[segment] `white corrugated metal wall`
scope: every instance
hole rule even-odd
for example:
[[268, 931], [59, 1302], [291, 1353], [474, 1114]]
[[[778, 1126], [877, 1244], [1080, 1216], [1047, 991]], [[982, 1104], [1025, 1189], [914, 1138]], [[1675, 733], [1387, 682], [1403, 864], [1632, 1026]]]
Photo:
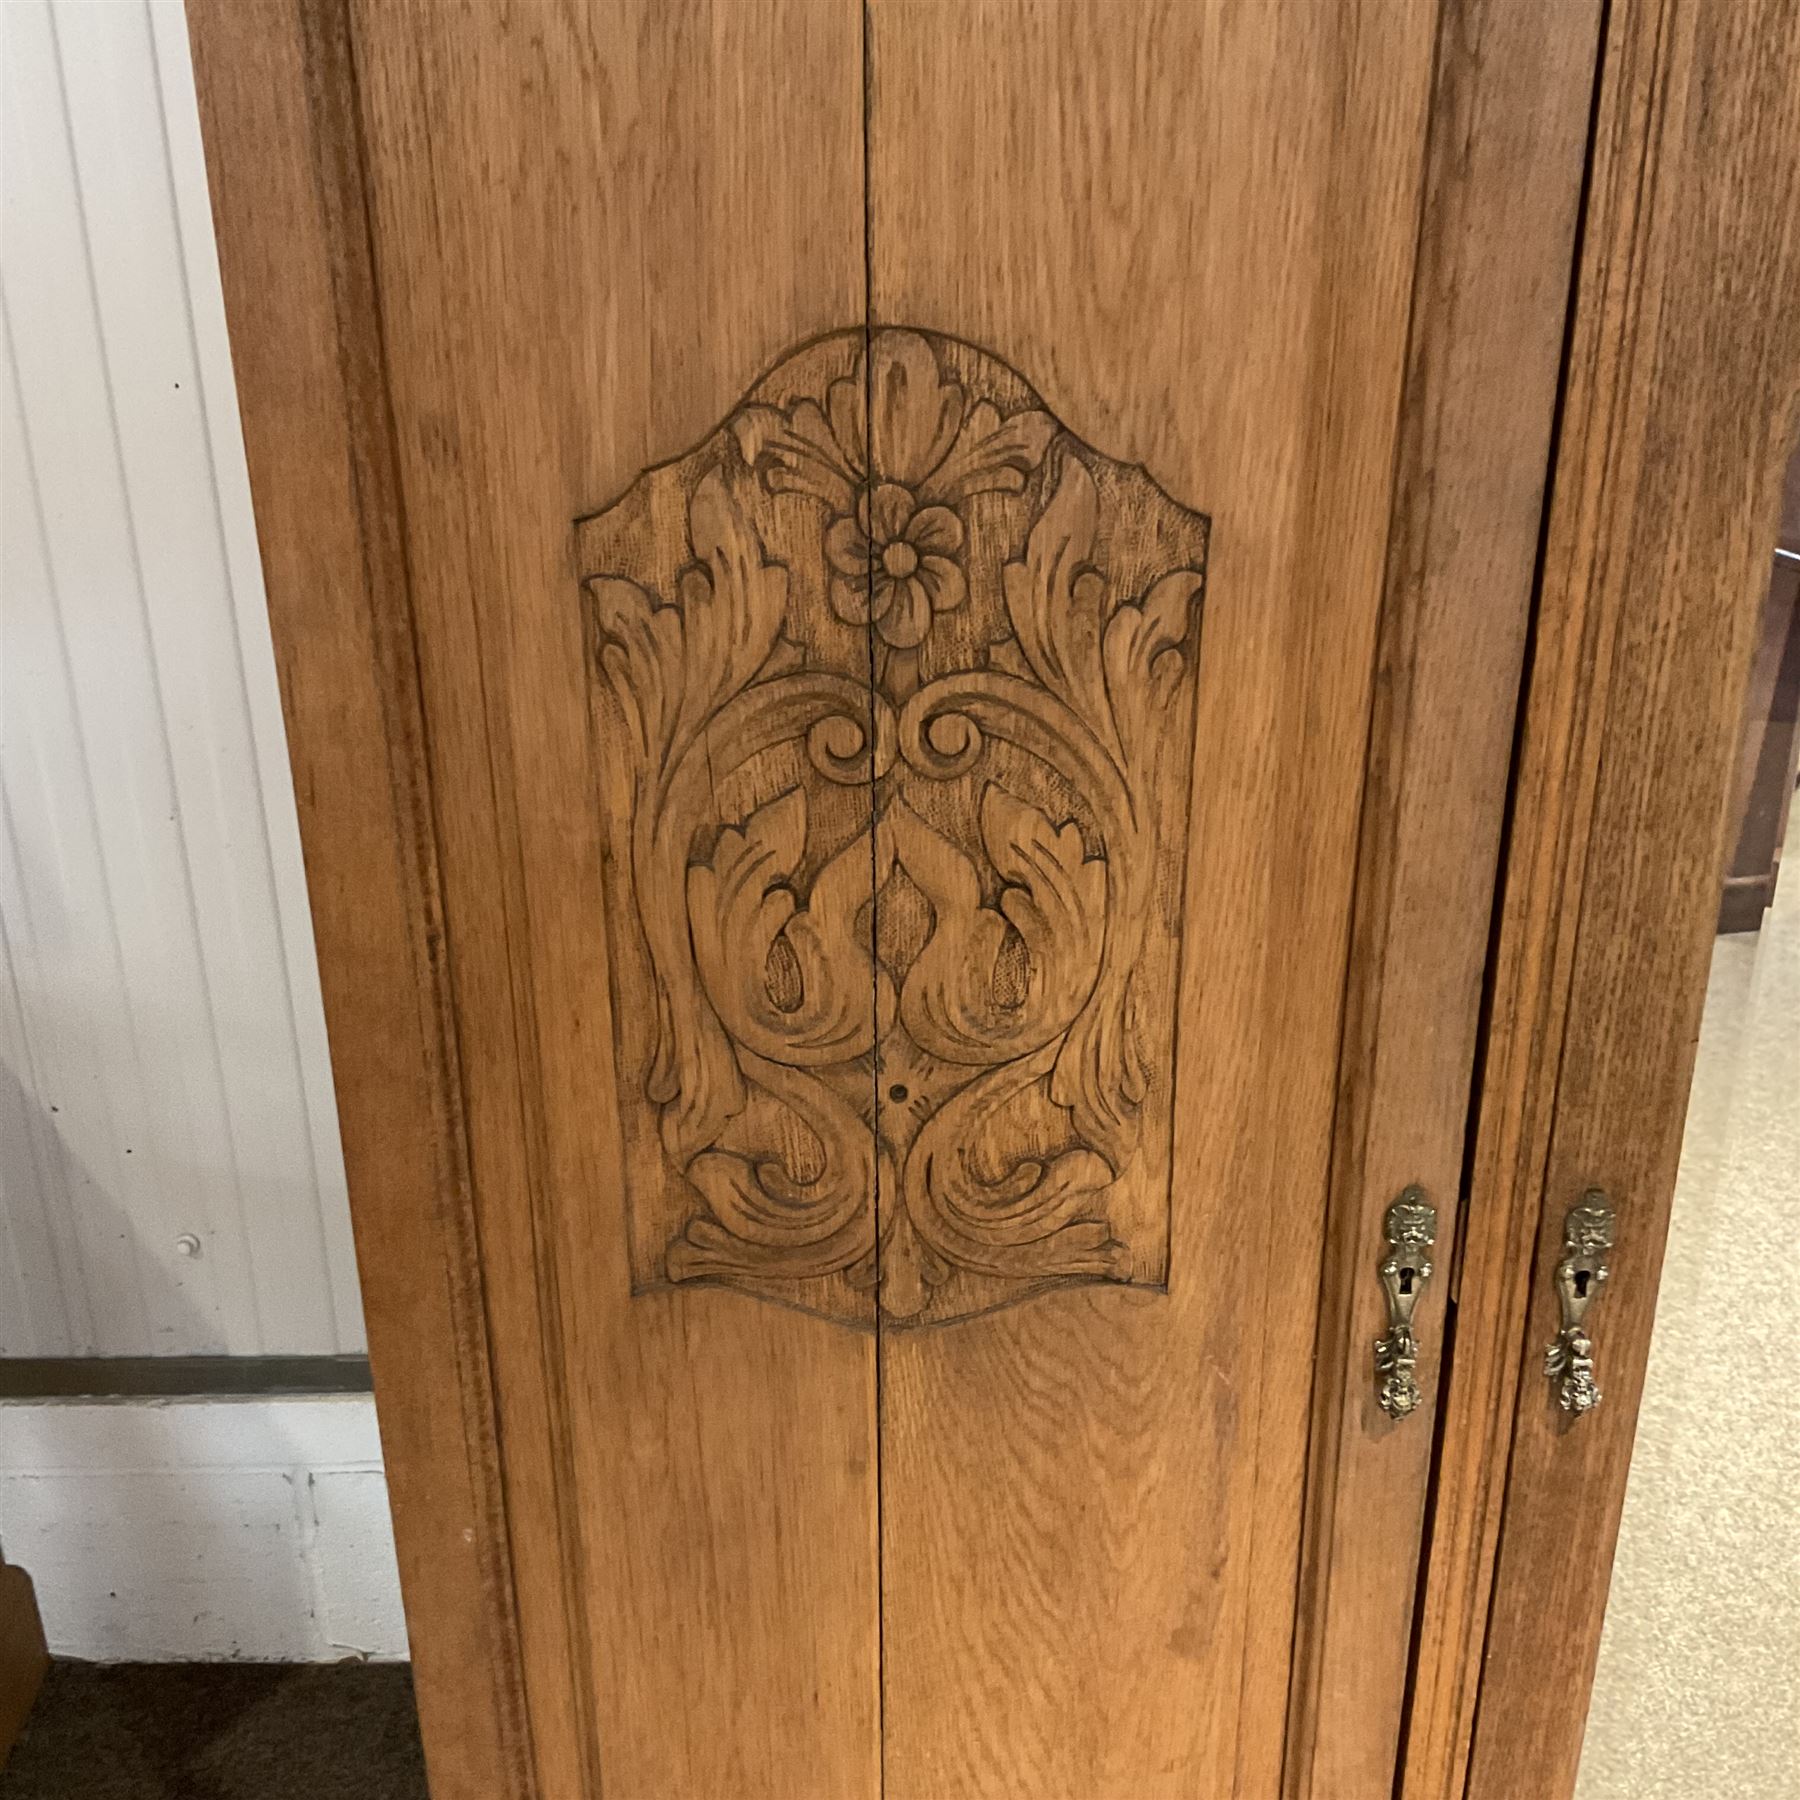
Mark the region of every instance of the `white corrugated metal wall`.
[[0, 917], [0, 1355], [353, 1352], [363, 1341], [312, 942], [222, 307], [181, 0], [0, 0], [4, 103], [0, 275], [5, 335], [0, 594]]

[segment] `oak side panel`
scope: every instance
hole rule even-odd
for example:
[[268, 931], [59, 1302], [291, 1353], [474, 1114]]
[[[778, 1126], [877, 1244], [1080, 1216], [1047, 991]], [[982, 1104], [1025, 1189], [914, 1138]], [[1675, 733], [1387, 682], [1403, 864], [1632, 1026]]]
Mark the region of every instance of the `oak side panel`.
[[[1800, 51], [1791, 6], [1756, 1], [1729, 9], [1672, 0], [1614, 8], [1591, 233], [1592, 307], [1584, 270], [1581, 343], [1614, 342], [1631, 425], [1594, 490], [1583, 462], [1571, 464], [1568, 508], [1559, 471], [1555, 538], [1586, 573], [1585, 607], [1613, 615], [1604, 716], [1584, 746], [1593, 759], [1591, 821], [1576, 843], [1585, 870], [1552, 1126], [1541, 1184], [1541, 1214], [1467, 1790], [1472, 1800], [1503, 1800], [1527, 1761], [1546, 1800], [1572, 1794], [1641, 1391], [1720, 891], [1729, 789], [1782, 478], [1800, 420]], [[1619, 1214], [1607, 1299], [1591, 1318], [1604, 1405], [1577, 1422], [1555, 1408], [1542, 1368], [1558, 1323], [1551, 1282], [1567, 1210], [1590, 1184], [1606, 1189]], [[1611, 313], [1604, 274], [1629, 253], [1626, 316]], [[1631, 208], [1614, 199], [1628, 172], [1639, 193]], [[1572, 605], [1566, 586], [1549, 587], [1545, 606]]]
[[[1426, 183], [1362, 825], [1320, 1331], [1319, 1411], [1313, 1434], [1286, 1793], [1327, 1799], [1388, 1793], [1394, 1780], [1449, 1293], [1481, 990], [1574, 259], [1574, 240], [1598, 50], [1599, 5], [1455, 0], [1441, 14]], [[1419, 1183], [1438, 1212], [1435, 1274], [1416, 1315], [1422, 1404], [1406, 1420], [1390, 1420], [1378, 1406], [1370, 1347], [1388, 1324], [1376, 1273], [1386, 1208], [1409, 1183]]]
[[888, 1800], [1274, 1795], [1280, 1781], [1349, 914], [1418, 220], [1437, 9], [1121, 4], [878, 0], [870, 7], [872, 318], [968, 338], [1026, 377], [1055, 418], [1104, 456], [1143, 466], [1177, 504], [1210, 517], [1181, 975], [1153, 1000], [1180, 1006], [1168, 1292], [1073, 1286], [945, 1329], [881, 1329], [884, 1676]]
[[383, 355], [376, 321], [349, 46], [343, 9], [329, 0], [193, 0], [188, 10], [224, 289], [305, 854], [422, 1728], [436, 1800], [524, 1800], [538, 1792], [528, 1751], [479, 1262], [462, 1120], [458, 1056], [443, 949], [443, 917]]

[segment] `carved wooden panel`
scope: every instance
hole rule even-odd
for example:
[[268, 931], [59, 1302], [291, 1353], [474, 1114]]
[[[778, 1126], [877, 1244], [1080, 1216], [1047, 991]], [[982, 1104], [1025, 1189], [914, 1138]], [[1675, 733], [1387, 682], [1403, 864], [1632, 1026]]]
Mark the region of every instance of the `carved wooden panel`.
[[706, 440], [577, 525], [593, 677], [625, 1186], [635, 1287], [713, 1282], [856, 1323], [942, 1323], [1072, 1280], [1160, 1286], [1167, 1280], [1175, 1030], [1195, 695], [1208, 522], [1062, 427], [1017, 373], [973, 346], [926, 331], [850, 329], [788, 354]]

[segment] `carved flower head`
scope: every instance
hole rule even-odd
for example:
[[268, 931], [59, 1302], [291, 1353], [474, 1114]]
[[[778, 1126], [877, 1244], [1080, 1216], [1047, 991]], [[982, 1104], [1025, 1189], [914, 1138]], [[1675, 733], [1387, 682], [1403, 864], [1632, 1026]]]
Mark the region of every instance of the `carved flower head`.
[[896, 483], [882, 483], [858, 496], [854, 514], [836, 519], [827, 529], [824, 549], [832, 570], [831, 601], [834, 613], [848, 624], [872, 625], [885, 642], [900, 649], [917, 646], [929, 632], [933, 614], [958, 608], [967, 597], [966, 579], [954, 557], [964, 543], [964, 526], [954, 510], [939, 504], [918, 506], [910, 489]]
[[847, 374], [829, 384], [823, 403], [804, 397], [783, 410], [768, 405], [748, 405], [732, 423], [742, 454], [771, 492], [804, 494], [827, 508], [824, 542], [834, 613], [847, 623], [873, 626], [886, 645], [913, 648], [927, 637], [934, 615], [963, 605], [969, 591], [958, 559], [966, 538], [960, 508], [978, 493], [1021, 493], [1027, 472], [1040, 465], [1057, 427], [1047, 412], [1032, 406], [1005, 417], [989, 399], [971, 400], [961, 383], [943, 368], [930, 342], [916, 331], [880, 330]]

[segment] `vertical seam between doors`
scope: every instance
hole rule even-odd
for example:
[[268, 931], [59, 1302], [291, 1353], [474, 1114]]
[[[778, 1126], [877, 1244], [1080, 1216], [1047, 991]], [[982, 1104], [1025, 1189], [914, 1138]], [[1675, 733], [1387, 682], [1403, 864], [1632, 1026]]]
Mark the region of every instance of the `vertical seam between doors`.
[[[874, 1421], [877, 1785], [878, 1800], [886, 1797], [886, 1592], [884, 1342], [882, 1327], [883, 1224], [880, 1135], [881, 1089], [880, 970], [878, 946], [878, 804], [876, 649], [874, 606], [874, 547], [871, 533], [865, 560], [866, 669], [868, 678], [869, 828], [870, 891], [869, 914], [872, 1026], [871, 1071], [872, 1200], [875, 1232], [872, 1297], [874, 1336], [873, 1405]], [[871, 506], [875, 470], [873, 373], [874, 299], [871, 153], [873, 69], [870, 0], [860, 4], [863, 305], [864, 505]]]

